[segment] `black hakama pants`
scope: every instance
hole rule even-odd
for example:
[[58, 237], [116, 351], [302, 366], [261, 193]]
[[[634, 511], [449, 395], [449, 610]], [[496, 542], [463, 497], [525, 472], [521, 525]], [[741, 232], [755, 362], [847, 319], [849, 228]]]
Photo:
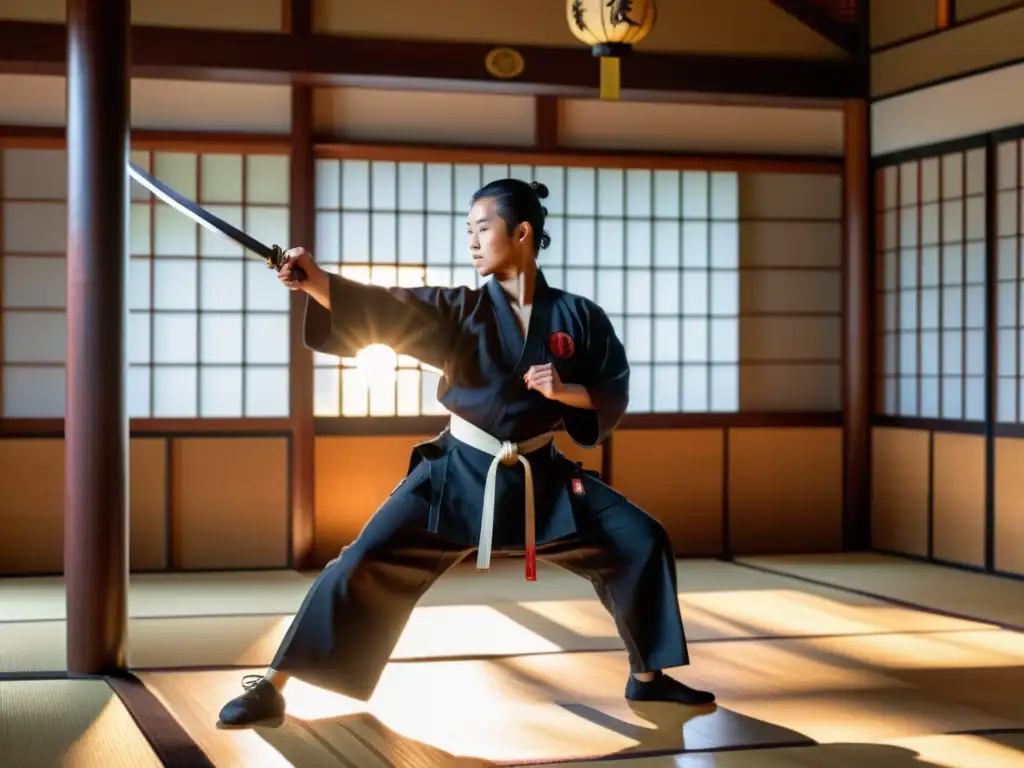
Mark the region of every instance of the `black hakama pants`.
[[[442, 538], [428, 530], [431, 496], [428, 462], [423, 462], [402, 482], [368, 522], [356, 540], [321, 572], [306, 596], [270, 667], [336, 693], [363, 701], [369, 700], [419, 598], [443, 575], [475, 550], [475, 546]], [[538, 546], [538, 558], [588, 579], [614, 620], [627, 651], [631, 672], [645, 672], [687, 665], [689, 658], [678, 604], [675, 559], [665, 530], [653, 517], [616, 495], [616, 502], [579, 518], [577, 533]]]

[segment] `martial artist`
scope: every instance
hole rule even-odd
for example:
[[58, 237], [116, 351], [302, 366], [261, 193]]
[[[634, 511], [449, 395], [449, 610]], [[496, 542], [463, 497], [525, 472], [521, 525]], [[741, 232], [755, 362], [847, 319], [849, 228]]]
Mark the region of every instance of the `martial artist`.
[[535, 260], [551, 239], [544, 229], [546, 187], [507, 178], [489, 183], [473, 196], [467, 222], [469, 252], [479, 276], [491, 278], [478, 289], [463, 287], [386, 288], [362, 284], [321, 270], [306, 249], [292, 249], [278, 277], [287, 288], [308, 294], [303, 337], [307, 347], [329, 355], [351, 356], [370, 343], [383, 344], [443, 371], [437, 399], [450, 413], [450, 424], [439, 436], [413, 448], [408, 472], [351, 545], [324, 569], [309, 590], [266, 675], [249, 675], [243, 681], [244, 693], [222, 707], [221, 724], [236, 726], [283, 718], [285, 704], [281, 689], [290, 676], [364, 702], [369, 699], [419, 597], [476, 548], [478, 569], [487, 570], [492, 550], [525, 554], [526, 579], [535, 580], [537, 557], [589, 579], [626, 645], [630, 670], [624, 693], [628, 700], [670, 701], [693, 705], [714, 702], [714, 694], [692, 689], [661, 671], [690, 663], [678, 603], [674, 555], [663, 526], [616, 491], [560, 453], [553, 444], [554, 431], [563, 426], [574, 441], [587, 448], [600, 444], [618, 424], [627, 407], [629, 368], [624, 349], [604, 311], [593, 301], [549, 286]]

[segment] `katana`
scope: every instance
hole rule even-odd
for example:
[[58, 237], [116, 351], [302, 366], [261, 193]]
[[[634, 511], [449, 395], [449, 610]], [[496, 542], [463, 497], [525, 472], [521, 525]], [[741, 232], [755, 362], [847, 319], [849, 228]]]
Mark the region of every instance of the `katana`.
[[[261, 257], [267, 263], [267, 267], [279, 271], [288, 263], [282, 248], [277, 245], [267, 245], [208, 211], [199, 205], [158, 180], [148, 173], [129, 162], [127, 167], [129, 175], [158, 198], [173, 208], [207, 229], [225, 236]], [[293, 274], [295, 280], [300, 281], [306, 278], [301, 269], [294, 269]]]

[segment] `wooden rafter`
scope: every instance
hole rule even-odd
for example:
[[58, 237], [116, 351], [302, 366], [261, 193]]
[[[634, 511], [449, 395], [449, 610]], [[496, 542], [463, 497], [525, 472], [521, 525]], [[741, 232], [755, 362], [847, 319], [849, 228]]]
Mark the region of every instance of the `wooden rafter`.
[[[494, 79], [485, 68], [485, 56], [497, 44], [377, 39], [314, 34], [301, 38], [289, 34], [138, 26], [132, 28], [132, 75], [142, 77], [308, 84], [322, 86], [349, 84], [438, 90], [449, 89], [578, 96], [597, 93], [598, 65], [586, 47], [518, 46], [526, 65], [521, 77], [508, 81]], [[849, 61], [791, 59], [709, 54], [636, 52], [623, 67], [623, 97], [672, 99], [695, 93], [821, 99], [842, 99], [861, 95], [854, 67]], [[0, 73], [63, 74], [66, 60], [66, 30], [62, 24], [0, 21]]]

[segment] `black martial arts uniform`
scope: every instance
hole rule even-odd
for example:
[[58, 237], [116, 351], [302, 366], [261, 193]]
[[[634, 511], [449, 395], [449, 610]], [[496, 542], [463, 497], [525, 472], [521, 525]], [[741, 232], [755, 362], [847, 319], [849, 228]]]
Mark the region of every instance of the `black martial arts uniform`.
[[[563, 426], [574, 441], [587, 448], [600, 444], [620, 421], [628, 401], [629, 366], [623, 348], [603, 310], [592, 301], [549, 287], [539, 271], [526, 339], [500, 284], [492, 279], [482, 288], [381, 288], [330, 275], [330, 311], [308, 300], [303, 341], [314, 351], [348, 357], [369, 344], [379, 342], [443, 371], [437, 398], [453, 416], [504, 442], [520, 443]], [[414, 447], [408, 472], [356, 539], [314, 582], [271, 664], [272, 669], [359, 700], [369, 699], [418, 599], [440, 577], [480, 545], [484, 487], [495, 456], [457, 439], [451, 426], [434, 439]], [[675, 561], [666, 533], [657, 521], [547, 443], [527, 455], [534, 486], [536, 556], [589, 579], [616, 623], [634, 673], [688, 665], [688, 654], [677, 599]], [[527, 578], [531, 578], [532, 542], [524, 522], [526, 468], [519, 462], [497, 467], [494, 492], [493, 549], [527, 554]], [[530, 366], [552, 362], [563, 382], [585, 385], [596, 409], [571, 408], [526, 388], [524, 377]]]

